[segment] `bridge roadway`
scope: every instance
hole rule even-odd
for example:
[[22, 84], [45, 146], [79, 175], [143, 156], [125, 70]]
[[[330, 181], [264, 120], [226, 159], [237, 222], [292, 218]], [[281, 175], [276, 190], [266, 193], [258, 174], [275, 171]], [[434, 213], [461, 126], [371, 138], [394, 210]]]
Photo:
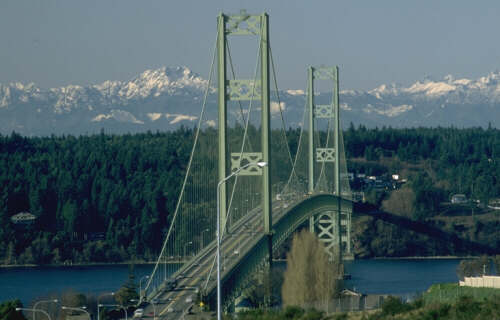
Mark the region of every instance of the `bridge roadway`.
[[[207, 293], [216, 287], [216, 271], [214, 263], [216, 252], [216, 241], [213, 241], [194, 258], [187, 263], [178, 271], [172, 276], [178, 279], [176, 288], [172, 290], [162, 290], [148, 301], [156, 303], [149, 303], [144, 309], [144, 315], [148, 317], [154, 317], [156, 314], [156, 319], [181, 319], [195, 303], [197, 297], [198, 291], [205, 287], [207, 277], [211, 269], [213, 269], [207, 288]], [[256, 208], [243, 217], [232, 227], [230, 233], [225, 233], [221, 245], [221, 278], [235, 266], [241, 256], [243, 256], [264, 236], [261, 212], [261, 208]], [[273, 224], [277, 221], [287, 212], [287, 208], [292, 206], [304, 200], [308, 195], [294, 197], [294, 201], [275, 200], [272, 204], [273, 208]]]

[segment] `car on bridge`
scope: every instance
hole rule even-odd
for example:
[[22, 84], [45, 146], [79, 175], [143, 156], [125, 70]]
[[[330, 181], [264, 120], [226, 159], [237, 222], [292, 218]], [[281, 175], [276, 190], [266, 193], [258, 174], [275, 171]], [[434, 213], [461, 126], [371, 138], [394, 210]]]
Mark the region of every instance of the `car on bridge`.
[[177, 286], [177, 279], [172, 278], [167, 280], [165, 289], [166, 291], [170, 291], [176, 288]]
[[141, 318], [144, 314], [144, 309], [140, 308], [138, 310], [137, 308], [134, 312], [134, 316], [132, 317], [137, 318]]

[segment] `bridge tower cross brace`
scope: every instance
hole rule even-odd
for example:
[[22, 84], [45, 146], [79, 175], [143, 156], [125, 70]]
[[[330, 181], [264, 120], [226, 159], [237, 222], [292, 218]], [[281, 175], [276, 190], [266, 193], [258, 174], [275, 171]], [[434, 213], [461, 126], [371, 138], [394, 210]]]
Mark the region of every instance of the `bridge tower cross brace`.
[[[311, 195], [315, 190], [315, 179], [314, 175], [316, 162], [333, 162], [334, 166], [333, 178], [334, 184], [334, 193], [338, 198], [338, 212], [333, 212], [329, 211], [310, 218], [309, 224], [311, 233], [317, 231], [319, 238], [325, 245], [326, 250], [332, 260], [336, 254], [340, 260], [343, 255], [342, 242], [344, 242], [347, 255], [351, 255], [350, 244], [350, 212], [342, 216], [341, 207], [340, 160], [340, 154], [339, 150], [340, 140], [339, 84], [339, 70], [338, 66], [332, 67], [311, 67], [308, 68], [308, 122], [309, 126], [308, 137], [308, 191]], [[329, 120], [333, 117], [334, 127], [334, 135], [333, 148], [322, 148], [324, 155], [321, 154], [314, 145], [314, 118], [323, 118]], [[333, 82], [332, 95], [332, 103], [328, 105], [316, 105], [314, 99], [315, 94], [314, 85], [316, 80], [330, 80]], [[342, 224], [346, 229], [346, 237], [342, 237]]]
[[[227, 132], [227, 102], [231, 100], [256, 100], [260, 98], [261, 104], [261, 150], [258, 161], [266, 162], [267, 166], [260, 168], [248, 167], [254, 169], [252, 172], [241, 170], [237, 175], [256, 175], [254, 170], [258, 170], [258, 174], [262, 176], [261, 203], [264, 231], [268, 238], [269, 258], [269, 266], [272, 262], [272, 216], [270, 172], [271, 168], [270, 143], [270, 90], [269, 67], [269, 18], [267, 12], [260, 15], [249, 15], [243, 10], [237, 15], [226, 15], [222, 13], [218, 16], [218, 34], [217, 45], [218, 67], [218, 146], [219, 154], [218, 173], [219, 181], [223, 180], [228, 174], [228, 166], [227, 159], [231, 156], [240, 157], [239, 163], [249, 156], [245, 153], [228, 155]], [[254, 79], [246, 80], [227, 80], [227, 61], [226, 56], [228, 35], [252, 35], [260, 37], [260, 79], [255, 81]], [[227, 186], [223, 184], [220, 191], [220, 204], [221, 218], [220, 225], [225, 226], [227, 219]], [[237, 171], [239, 167], [231, 166], [231, 172]]]

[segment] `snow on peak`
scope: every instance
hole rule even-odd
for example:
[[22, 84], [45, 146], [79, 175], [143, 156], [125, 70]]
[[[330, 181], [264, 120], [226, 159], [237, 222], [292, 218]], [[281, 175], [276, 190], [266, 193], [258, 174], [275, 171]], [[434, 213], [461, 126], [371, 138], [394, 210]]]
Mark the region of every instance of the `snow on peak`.
[[286, 106], [285, 102], [280, 102], [278, 105], [278, 102], [272, 101], [271, 100], [270, 109], [270, 113], [274, 115], [274, 114], [278, 114], [280, 111], [283, 112], [285, 111]]
[[122, 85], [122, 81], [113, 81], [107, 80], [100, 84], [94, 85], [92, 87], [100, 92], [103, 96], [108, 97], [117, 94], [120, 89]]
[[436, 97], [444, 95], [448, 93], [457, 89], [455, 85], [444, 82], [438, 82], [430, 81], [422, 82], [418, 81], [408, 88], [403, 89], [404, 92], [409, 93], [422, 93], [430, 97]]
[[187, 88], [202, 91], [208, 84], [208, 82], [183, 65], [182, 67], [162, 67], [158, 69], [145, 71], [130, 81], [123, 84], [118, 94], [123, 97], [129, 99], [141, 97], [146, 97], [151, 95], [158, 96], [165, 92], [174, 93], [176, 89]]
[[179, 123], [177, 122], [184, 121], [191, 121], [191, 122], [198, 119], [198, 117], [197, 116], [193, 116], [180, 114], [172, 114], [166, 113], [165, 115], [167, 119], [172, 118], [174, 119], [169, 122], [171, 124]]
[[156, 113], [147, 113], [147, 115], [150, 119], [151, 121], [155, 121], [161, 118], [162, 114], [163, 113], [158, 113], [154, 112]]
[[140, 120], [137, 119], [134, 115], [127, 111], [117, 109], [113, 109], [109, 114], [100, 114], [95, 117], [90, 121], [94, 122], [98, 122], [109, 119], [113, 119], [119, 122], [128, 123], [140, 124], [144, 124], [144, 122]]
[[303, 95], [305, 94], [304, 90], [296, 89], [298, 90], [288, 89], [290, 90], [286, 90], [286, 94], [287, 93], [290, 95], [294, 96], [299, 95]]
[[401, 114], [413, 109], [413, 105], [405, 105], [407, 104], [396, 106], [388, 105], [383, 107], [383, 108], [378, 107], [378, 108], [370, 104], [368, 104], [363, 110], [364, 112], [369, 114], [373, 112], [380, 115], [384, 115], [388, 117], [395, 117]]
[[465, 86], [469, 85], [472, 81], [468, 79], [462, 78], [464, 79], [458, 79], [453, 81], [455, 84]]
[[371, 90], [367, 92], [375, 96], [376, 96], [377, 99], [382, 99], [382, 95], [386, 95], [391, 94], [396, 95], [398, 94], [398, 90], [395, 84], [391, 84], [391, 86], [388, 86], [384, 84], [383, 84], [378, 87], [372, 90]]
[[352, 109], [353, 108], [346, 103], [340, 103], [340, 105], [339, 105], [342, 110], [351, 111]]
[[382, 85], [367, 92], [378, 99], [382, 99], [385, 96], [396, 96], [400, 94], [408, 94], [417, 97], [429, 98], [431, 99], [444, 97], [459, 101], [466, 98], [471, 103], [478, 99], [483, 100], [496, 101], [500, 101], [500, 72], [492, 72], [487, 75], [474, 80], [464, 78], [458, 79], [451, 75], [447, 75], [441, 80], [434, 80], [427, 76], [423, 81], [418, 81], [407, 87], [392, 86]]

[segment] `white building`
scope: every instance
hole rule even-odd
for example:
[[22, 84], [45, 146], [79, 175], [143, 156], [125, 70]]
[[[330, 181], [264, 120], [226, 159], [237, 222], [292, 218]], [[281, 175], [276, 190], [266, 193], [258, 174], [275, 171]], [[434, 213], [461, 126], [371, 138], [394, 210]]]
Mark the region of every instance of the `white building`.
[[451, 197], [451, 203], [457, 204], [462, 203], [466, 203], [467, 201], [467, 199], [465, 195], [463, 194], [456, 194]]

